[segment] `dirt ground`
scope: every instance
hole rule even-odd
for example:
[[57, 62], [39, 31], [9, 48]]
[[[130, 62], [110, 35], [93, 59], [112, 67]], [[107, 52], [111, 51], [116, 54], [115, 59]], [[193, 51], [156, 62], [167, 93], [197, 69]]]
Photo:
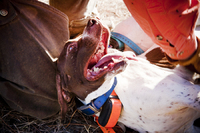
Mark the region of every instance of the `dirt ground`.
[[[23, 114], [13, 110], [6, 106], [5, 107], [5, 103], [1, 102], [0, 103], [0, 133], [22, 133], [27, 132], [32, 133], [63, 133], [61, 132], [69, 133], [97, 133], [101, 132], [101, 131], [98, 125], [94, 122], [93, 117], [83, 115], [83, 114], [78, 112], [77, 110], [73, 110], [69, 112], [64, 120], [60, 119], [59, 115], [55, 115], [55, 116], [46, 120], [39, 120]], [[122, 0], [98, 0], [97, 3], [97, 9], [99, 13], [100, 17], [101, 20], [110, 26], [114, 28], [116, 25], [130, 16], [131, 16], [127, 9]], [[47, 4], [48, 4], [48, 0], [38, 0]], [[129, 131], [129, 133], [131, 132], [133, 131]], [[1, 98], [0, 101], [2, 101]]]
[[114, 28], [118, 23], [119, 23], [124, 20], [131, 16], [131, 15], [125, 5], [123, 1], [124, 0], [99, 0], [97, 3], [97, 9], [99, 13], [100, 17], [100, 19], [104, 21], [105, 22], [110, 22]]

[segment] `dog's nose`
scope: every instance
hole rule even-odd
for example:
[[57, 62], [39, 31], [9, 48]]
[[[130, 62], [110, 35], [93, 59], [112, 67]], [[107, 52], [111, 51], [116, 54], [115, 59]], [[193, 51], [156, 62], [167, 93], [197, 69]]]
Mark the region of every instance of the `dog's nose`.
[[87, 26], [90, 27], [91, 27], [97, 23], [98, 22], [94, 19], [90, 19], [88, 22]]

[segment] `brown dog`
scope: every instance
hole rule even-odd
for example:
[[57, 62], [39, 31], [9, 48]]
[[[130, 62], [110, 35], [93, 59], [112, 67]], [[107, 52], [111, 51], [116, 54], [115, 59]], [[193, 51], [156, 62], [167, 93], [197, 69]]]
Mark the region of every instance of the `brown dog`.
[[[95, 76], [95, 73], [92, 73], [88, 71], [87, 72], [87, 68], [91, 68], [94, 64], [96, 64], [101, 57], [107, 53], [108, 38], [110, 37], [108, 29], [104, 27], [101, 23], [97, 22], [97, 20], [90, 20], [85, 30], [81, 39], [77, 41], [68, 42], [65, 46], [57, 62], [57, 66], [59, 72], [57, 76], [57, 83], [58, 97], [61, 107], [61, 111], [64, 115], [67, 110], [67, 105], [71, 100], [73, 92], [77, 96], [83, 99], [91, 92], [96, 88], [97, 88], [104, 82], [104, 78], [102, 77], [106, 72], [106, 71], [100, 75]], [[78, 65], [81, 65], [72, 71], [69, 68], [68, 64], [70, 64], [75, 67]], [[87, 80], [90, 80], [95, 81], [92, 84], [93, 87], [91, 89], [91, 83]], [[79, 89], [73, 89], [74, 87], [72, 86], [77, 86], [77, 84]], [[95, 56], [91, 57], [89, 56], [93, 53], [95, 53]], [[87, 79], [82, 80], [84, 76], [89, 78]], [[94, 74], [92, 78], [92, 76], [88, 76], [86, 75], [91, 75]], [[78, 81], [73, 79], [81, 79]], [[98, 77], [98, 81], [94, 80], [97, 79]], [[89, 62], [87, 61], [90, 60]], [[84, 63], [79, 63], [82, 62]]]

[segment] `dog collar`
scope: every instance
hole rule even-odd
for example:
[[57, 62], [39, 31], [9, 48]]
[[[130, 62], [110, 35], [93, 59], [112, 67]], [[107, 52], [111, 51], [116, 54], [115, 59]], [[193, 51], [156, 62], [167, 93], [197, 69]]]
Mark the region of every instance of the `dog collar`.
[[105, 103], [102, 107], [101, 113], [100, 114], [98, 118], [98, 121], [96, 120], [97, 123], [103, 127], [110, 128], [114, 127], [116, 124], [118, 120], [118, 119], [120, 116], [122, 108], [122, 104], [120, 100], [114, 90], [113, 91], [106, 102]]
[[99, 112], [100, 112], [100, 110], [101, 108], [109, 97], [110, 95], [113, 91], [117, 83], [117, 79], [115, 76], [114, 81], [114, 82], [111, 88], [104, 94], [100, 96], [86, 105], [85, 105], [78, 107], [78, 111], [79, 110], [85, 114], [88, 115], [93, 115]]
[[125, 36], [121, 34], [115, 32], [111, 32], [111, 37], [117, 41], [119, 45], [119, 48], [123, 47], [121, 43], [118, 42], [120, 41], [126, 44], [135, 52], [136, 52], [137, 55], [139, 55], [145, 52], [135, 43], [131, 40]]

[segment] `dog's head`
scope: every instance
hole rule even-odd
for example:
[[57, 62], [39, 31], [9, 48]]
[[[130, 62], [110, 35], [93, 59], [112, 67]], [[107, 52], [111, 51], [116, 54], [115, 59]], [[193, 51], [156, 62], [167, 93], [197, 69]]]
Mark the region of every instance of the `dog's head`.
[[[58, 73], [57, 76], [57, 88], [59, 93], [60, 91], [60, 96], [58, 95], [58, 99], [62, 94], [62, 98], [58, 101], [65, 99], [65, 101], [69, 102], [73, 94], [74, 94], [81, 99], [84, 100], [87, 95], [96, 89], [103, 84], [106, 75], [111, 72], [115, 74], [121, 71], [124, 66], [125, 68], [126, 64], [126, 59], [123, 55], [114, 53], [108, 54], [108, 46], [109, 42], [110, 34], [109, 30], [102, 25], [99, 20], [95, 19], [90, 19], [85, 29], [81, 38], [77, 41], [71, 41], [66, 44], [57, 62]], [[64, 103], [59, 103], [62, 104]]]

